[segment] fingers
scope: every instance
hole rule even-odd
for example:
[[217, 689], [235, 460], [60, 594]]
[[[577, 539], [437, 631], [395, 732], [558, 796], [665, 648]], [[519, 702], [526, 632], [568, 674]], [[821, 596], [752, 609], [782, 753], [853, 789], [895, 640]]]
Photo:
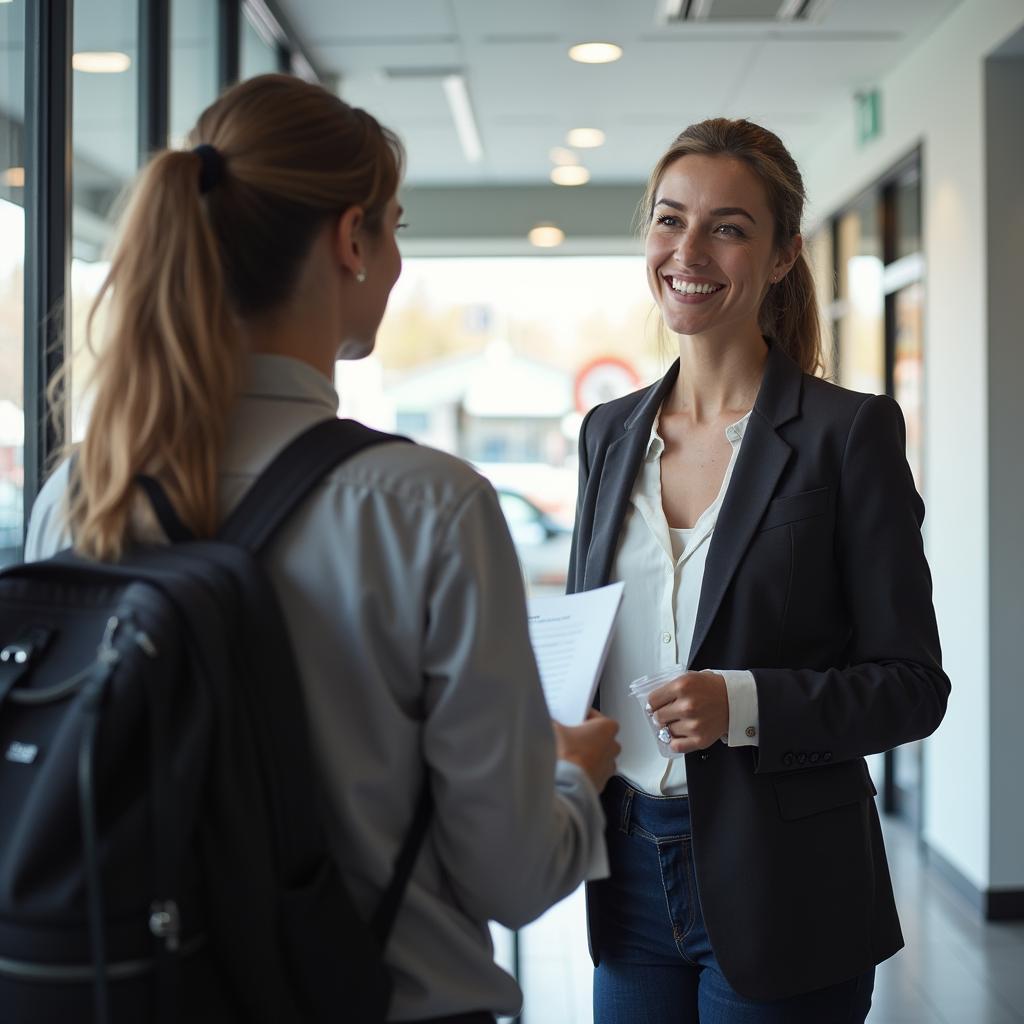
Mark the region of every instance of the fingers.
[[648, 695], [647, 702], [652, 710], [657, 710], [680, 699], [684, 699], [693, 694], [700, 684], [707, 681], [700, 677], [705, 676], [705, 672], [686, 672], [675, 679], [654, 690]]
[[697, 717], [683, 717], [670, 720], [661, 725], [659, 739], [670, 746], [674, 751], [684, 753], [707, 748], [720, 738], [721, 734], [715, 731], [709, 722]]
[[[698, 719], [690, 718], [685, 719], [675, 719], [661, 725], [661, 730], [666, 743], [672, 738], [681, 738], [699, 733], [702, 727], [702, 723]], [[663, 735], [667, 733], [667, 738]]]
[[653, 713], [652, 717], [659, 726], [666, 726], [684, 719], [693, 718], [697, 712], [693, 702], [687, 699], [679, 699], [662, 706]]
[[720, 737], [711, 735], [704, 730], [697, 728], [684, 732], [675, 725], [671, 727], [663, 727], [659, 736], [662, 742], [668, 743], [672, 750], [678, 753], [686, 753], [710, 747]]
[[689, 674], [685, 674], [652, 691], [647, 695], [647, 704], [650, 709], [657, 710], [682, 696], [685, 688], [684, 682]]

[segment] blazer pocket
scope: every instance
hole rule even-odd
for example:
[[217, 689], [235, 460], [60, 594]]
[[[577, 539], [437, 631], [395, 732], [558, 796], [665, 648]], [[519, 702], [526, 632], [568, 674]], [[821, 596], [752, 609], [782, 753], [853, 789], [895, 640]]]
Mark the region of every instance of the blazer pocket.
[[868, 772], [866, 764], [861, 758], [853, 761], [776, 776], [773, 781], [780, 814], [783, 819], [790, 820], [802, 818], [838, 807], [868, 799], [876, 794], [876, 790]]
[[828, 508], [829, 487], [824, 487], [774, 498], [769, 504], [759, 527], [760, 532], [790, 523], [824, 514]]

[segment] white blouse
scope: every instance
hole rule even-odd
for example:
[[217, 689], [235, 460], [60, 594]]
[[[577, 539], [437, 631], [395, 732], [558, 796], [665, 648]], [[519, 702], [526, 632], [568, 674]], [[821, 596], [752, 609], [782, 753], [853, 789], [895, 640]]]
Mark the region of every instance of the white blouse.
[[[618, 773], [637, 788], [654, 795], [686, 795], [687, 789], [685, 758], [662, 758], [639, 701], [629, 694], [628, 683], [641, 676], [658, 672], [689, 659], [706, 560], [718, 514], [727, 491], [750, 413], [724, 430], [733, 451], [718, 495], [691, 529], [670, 529], [663, 509], [660, 461], [666, 445], [658, 433], [659, 421], [653, 425], [644, 460], [625, 515], [610, 580], [626, 584], [612, 644], [600, 684], [600, 704], [602, 711], [620, 722]], [[757, 745], [758, 709], [755, 681], [749, 671], [717, 670], [726, 680], [730, 714], [729, 732], [721, 739], [730, 746]]]

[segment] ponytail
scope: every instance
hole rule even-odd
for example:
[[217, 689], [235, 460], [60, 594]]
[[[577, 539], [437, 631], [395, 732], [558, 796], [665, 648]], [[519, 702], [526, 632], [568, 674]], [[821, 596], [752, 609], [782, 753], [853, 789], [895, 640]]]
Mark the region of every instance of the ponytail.
[[213, 534], [218, 518], [217, 476], [225, 437], [227, 415], [238, 388], [241, 343], [227, 304], [217, 241], [207, 221], [199, 191], [201, 160], [196, 153], [167, 151], [155, 157], [143, 173], [123, 217], [111, 267], [90, 312], [87, 327], [90, 348], [97, 312], [109, 296], [104, 344], [90, 381], [93, 403], [88, 428], [80, 449], [70, 511], [78, 550], [95, 559], [116, 559], [121, 555], [131, 515], [136, 474], [145, 472], [160, 478], [183, 523], [200, 537]]
[[811, 270], [805, 255], [802, 251], [789, 272], [776, 284], [769, 288], [759, 312], [759, 326], [764, 335], [774, 340], [805, 373], [814, 374], [823, 368], [820, 319], [815, 286]]

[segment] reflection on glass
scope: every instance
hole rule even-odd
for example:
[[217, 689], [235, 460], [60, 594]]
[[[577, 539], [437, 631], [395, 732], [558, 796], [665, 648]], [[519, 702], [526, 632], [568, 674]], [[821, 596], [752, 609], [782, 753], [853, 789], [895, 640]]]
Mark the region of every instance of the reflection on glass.
[[244, 16], [241, 23], [240, 78], [245, 79], [261, 74], [280, 71], [277, 45], [273, 39], [262, 25], [257, 25], [248, 9], [244, 8]]
[[117, 202], [137, 170], [138, 29], [136, 0], [78, 0], [74, 5], [74, 52], [114, 52], [126, 54], [130, 63], [126, 70], [116, 73], [73, 72], [73, 177], [71, 310], [71, 396], [73, 436], [80, 436], [82, 426], [80, 398], [91, 360], [84, 341], [87, 316], [106, 271], [106, 258], [114, 224]]
[[186, 135], [202, 112], [216, 97], [218, 91], [217, 22], [217, 5], [204, 0], [172, 0], [171, 13], [169, 144], [172, 148], [182, 148]]
[[0, 5], [0, 567], [17, 559], [22, 544], [24, 420], [23, 404], [24, 256], [24, 190], [25, 168], [24, 133], [24, 1]]
[[881, 393], [885, 392], [885, 331], [882, 250], [877, 200], [873, 195], [842, 216], [839, 222], [838, 238], [839, 254], [839, 292], [845, 308], [839, 323], [839, 354], [838, 381], [845, 387], [864, 392]]

